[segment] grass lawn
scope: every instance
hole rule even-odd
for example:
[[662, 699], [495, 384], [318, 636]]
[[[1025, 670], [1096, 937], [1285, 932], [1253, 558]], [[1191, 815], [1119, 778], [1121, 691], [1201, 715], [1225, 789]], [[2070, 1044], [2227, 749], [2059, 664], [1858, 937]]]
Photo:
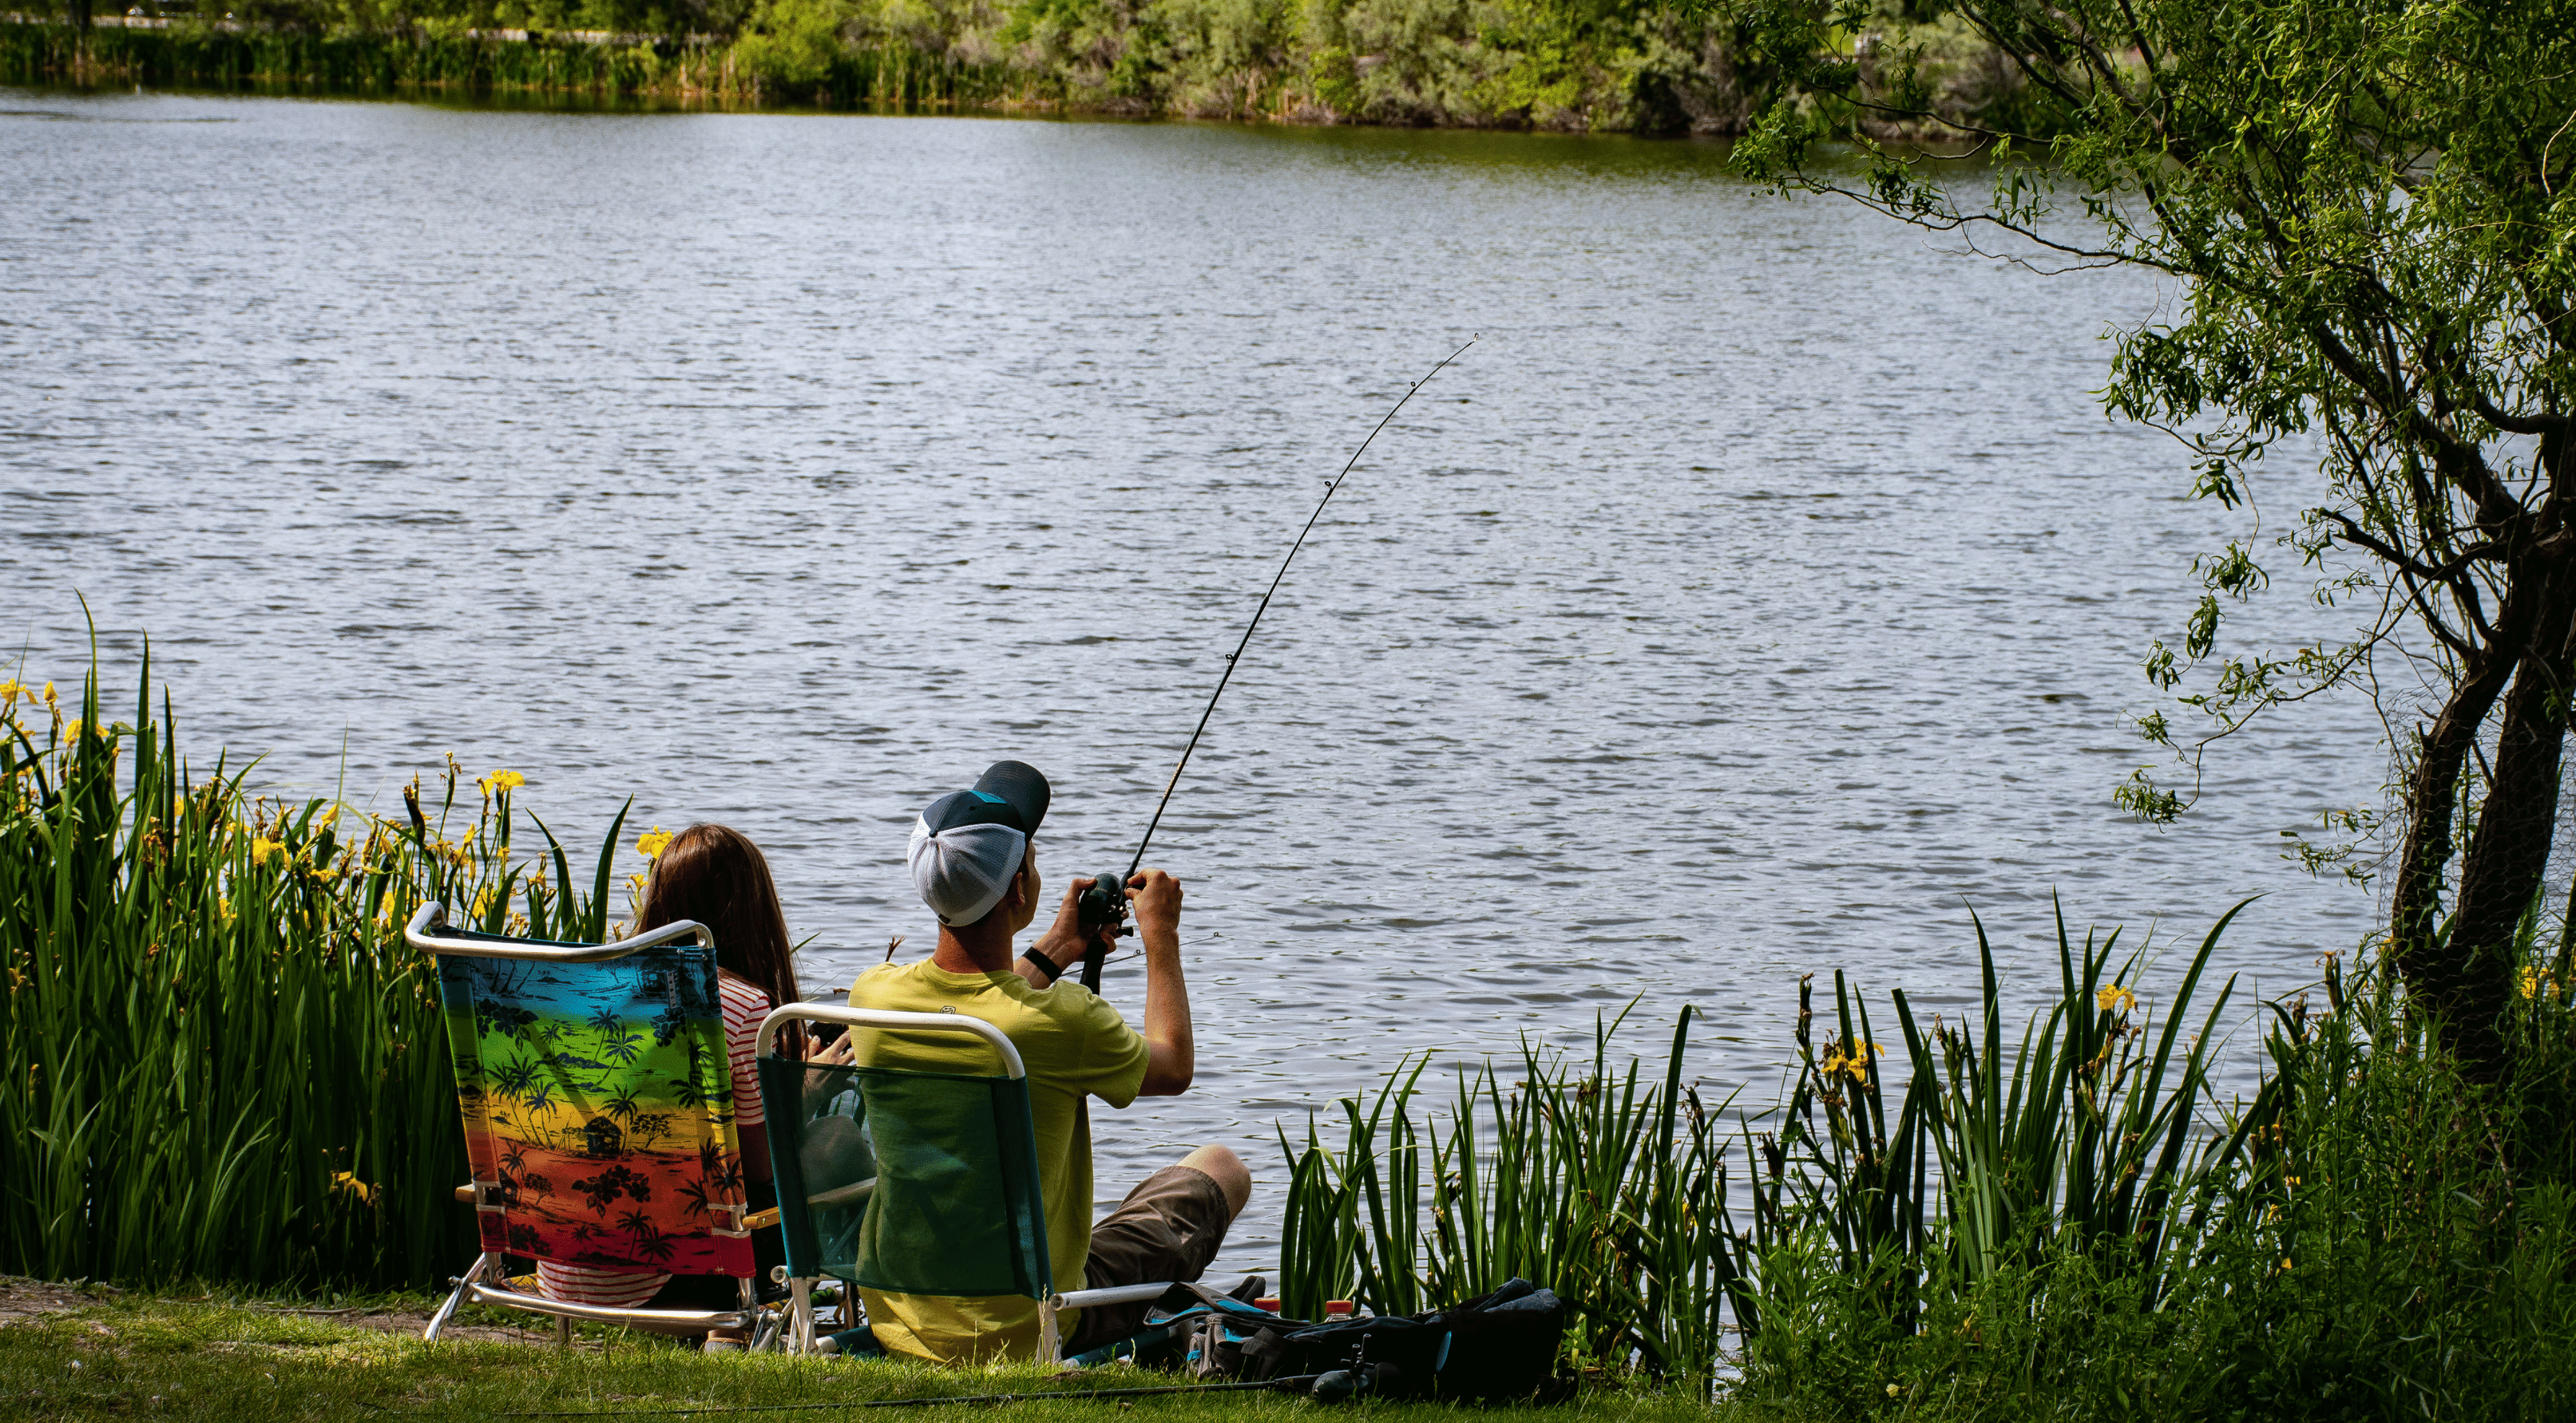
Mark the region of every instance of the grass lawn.
[[[342, 1423], [397, 1415], [473, 1418], [565, 1413], [675, 1417], [749, 1407], [824, 1406], [750, 1416], [787, 1419], [840, 1413], [836, 1406], [867, 1400], [1175, 1383], [1177, 1377], [1113, 1367], [1074, 1379], [1042, 1379], [1035, 1368], [949, 1369], [881, 1362], [706, 1355], [632, 1332], [585, 1328], [569, 1351], [556, 1346], [550, 1325], [491, 1309], [468, 1310], [438, 1345], [418, 1338], [432, 1301], [412, 1296], [336, 1304], [91, 1292], [12, 1279], [0, 1282], [0, 1419], [98, 1419], [152, 1416]], [[903, 1420], [983, 1417], [1007, 1407], [1028, 1418], [1095, 1419], [1107, 1414], [1187, 1418], [1298, 1418], [1329, 1411], [1305, 1398], [1230, 1391], [1206, 1396], [1020, 1404], [965, 1404], [869, 1412]], [[1681, 1399], [1603, 1390], [1556, 1409], [1475, 1410], [1467, 1416], [1496, 1419], [1706, 1420], [1711, 1410]], [[1366, 1404], [1355, 1409], [1379, 1420], [1460, 1416], [1452, 1407], [1424, 1404]]]

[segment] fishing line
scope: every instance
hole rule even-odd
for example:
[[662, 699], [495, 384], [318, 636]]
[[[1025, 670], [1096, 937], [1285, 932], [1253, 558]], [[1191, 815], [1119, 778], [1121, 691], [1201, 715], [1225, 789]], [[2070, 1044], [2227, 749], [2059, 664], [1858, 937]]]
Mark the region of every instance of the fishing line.
[[[1143, 952], [1141, 947], [1105, 956], [1103, 961], [1106, 966], [1126, 962], [1141, 957]], [[1210, 935], [1196, 939], [1181, 940], [1180, 947], [1200, 946], [1213, 941], [1221, 936]]]
[[[1420, 389], [1480, 339], [1474, 337], [1436, 364], [1425, 376], [1413, 383], [1363, 441], [1339, 474], [1327, 482], [1323, 495], [1290, 548], [1245, 629], [1234, 652], [1227, 655], [1223, 671], [1197, 725], [1180, 756], [1126, 873], [1116, 878], [1116, 885], [1122, 887], [1136, 874], [1186, 766], [1252, 636], [1296, 556], [1329, 501], [1347, 479], [1374, 440]], [[1107, 949], [1096, 937], [1084, 957], [1082, 985], [1096, 992]], [[1124, 917], [1124, 895], [1118, 893], [1115, 905], [1106, 901], [1115, 889], [1094, 884], [1104, 899], [1097, 907], [1086, 905], [1086, 917], [1100, 913], [1104, 924]]]
[[1303, 1386], [1311, 1386], [1320, 1375], [1305, 1375], [1268, 1380], [1113, 1389], [1063, 1390], [775, 1405], [708, 1405], [634, 1409], [530, 1410], [498, 1413], [502, 1417], [562, 1417], [673, 1416], [699, 1414], [729, 1414], [1006, 1403], [1054, 1399], [1117, 1399], [1166, 1395], [1264, 1390], [1300, 1392]]

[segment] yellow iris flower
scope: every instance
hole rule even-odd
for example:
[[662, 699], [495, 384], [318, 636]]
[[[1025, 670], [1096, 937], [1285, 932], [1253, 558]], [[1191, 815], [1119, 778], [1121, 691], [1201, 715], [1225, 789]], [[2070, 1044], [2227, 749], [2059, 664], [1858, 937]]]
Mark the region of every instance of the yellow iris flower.
[[2097, 1006], [2101, 1011], [2126, 1013], [2135, 1007], [2136, 997], [2133, 991], [2123, 986], [2113, 985], [2098, 990], [2096, 996]]
[[265, 865], [271, 857], [285, 852], [285, 847], [281, 842], [264, 837], [254, 838], [251, 847], [251, 854], [254, 865]]
[[1875, 1042], [1856, 1046], [1849, 1054], [1838, 1050], [1829, 1052], [1819, 1064], [1819, 1073], [1829, 1078], [1838, 1074], [1848, 1076], [1854, 1083], [1867, 1083], [1869, 1059], [1882, 1054], [1882, 1050]]
[[660, 827], [654, 826], [638, 840], [636, 847], [639, 853], [648, 859], [657, 859], [674, 837], [671, 833], [663, 831]]
[[486, 796], [523, 787], [526, 783], [525, 777], [520, 773], [510, 770], [497, 770], [477, 782]]

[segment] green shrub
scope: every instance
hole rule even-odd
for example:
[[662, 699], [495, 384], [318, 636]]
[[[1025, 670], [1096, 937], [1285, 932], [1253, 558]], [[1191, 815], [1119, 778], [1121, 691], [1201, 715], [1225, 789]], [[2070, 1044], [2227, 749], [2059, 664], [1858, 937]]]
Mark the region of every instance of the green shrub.
[[[1753, 1261], [1762, 1325], [1745, 1351], [1744, 1394], [1853, 1414], [1913, 1405], [1971, 1416], [2547, 1419], [2576, 1405], [2576, 1231], [2554, 1120], [2536, 1135], [2516, 1127], [2564, 1089], [2576, 1016], [2542, 988], [2525, 1001], [2524, 1069], [2508, 1084], [2475, 1084], [2440, 1054], [2432, 1028], [2409, 1010], [2384, 964], [2368, 962], [2350, 978], [2330, 964], [2321, 1014], [2307, 999], [2267, 1006], [2266, 1078], [2254, 1101], [2203, 1122], [2201, 1155], [2178, 1177], [2161, 1251], [2136, 1232], [2107, 1241], [2065, 1201], [1992, 1237], [1961, 1230], [1978, 1191], [1955, 1175], [1941, 1192], [1948, 1207], [1919, 1250], [1893, 1244], [1872, 1260], [1836, 1248], [1824, 1200], [1849, 1201], [1828, 1184]], [[1973, 1120], [1946, 1086], [1939, 1112], [1945, 1134]], [[2564, 973], [2565, 955], [2554, 949], [2534, 984]], [[2047, 1040], [2044, 1032], [2011, 1057], [2026, 1068]]]
[[2330, 961], [2320, 1010], [2306, 998], [2264, 1006], [2266, 1070], [2251, 1101], [2220, 1103], [2208, 1078], [2232, 984], [2196, 1003], [2223, 919], [2149, 1012], [2146, 955], [2118, 953], [2119, 935], [2073, 938], [2060, 919], [2058, 995], [2010, 1037], [1982, 927], [1983, 1009], [1963, 1023], [1919, 1023], [1899, 991], [1884, 1016], [1904, 1046], [1883, 1043], [1864, 998], [1841, 975], [1821, 1016], [1802, 980], [1794, 1031], [1796, 1074], [1779, 1106], [1738, 1119], [1747, 1178], [1731, 1194], [1727, 1136], [1679, 1073], [1687, 1011], [1659, 1075], [1614, 1060], [1606, 1023], [1587, 1061], [1523, 1050], [1514, 1083], [1491, 1068], [1465, 1075], [1445, 1107], [1420, 1114], [1422, 1066], [1403, 1066], [1374, 1097], [1344, 1099], [1337, 1143], [1312, 1122], [1301, 1144], [1281, 1138], [1291, 1174], [1280, 1271], [1291, 1311], [1340, 1295], [1391, 1312], [1452, 1304], [1517, 1274], [1555, 1286], [1579, 1307], [1569, 1357], [1704, 1384], [1733, 1363], [1737, 1399], [1831, 1417], [2551, 1418], [2576, 1405], [2576, 1202], [2567, 1172], [2566, 1096], [2576, 1053], [2567, 950], [2526, 925], [2519, 1070], [2504, 1084], [2466, 1080], [2375, 960], [2348, 975]]
[[[673, 7], [649, 0], [264, 0], [270, 7], [248, 31], [195, 22], [165, 31], [0, 23], [0, 75], [18, 81], [176, 83], [313, 92], [400, 92], [411, 89], [654, 96], [691, 102], [1042, 103], [1085, 110], [1206, 117], [1640, 131], [1736, 127], [1749, 109], [1731, 58], [1732, 32], [1697, 5], [1669, 0], [791, 0], [707, 0]], [[1964, 115], [2016, 99], [2018, 88], [1993, 79], [1992, 51], [1947, 20], [1920, 38], [1943, 105]], [[569, 39], [563, 31], [606, 31], [620, 39], [603, 45]], [[499, 27], [533, 31], [527, 43], [488, 37]]]
[[842, 31], [853, 15], [847, 0], [763, 0], [733, 48], [739, 70], [756, 78], [764, 88], [788, 92], [809, 91], [822, 83], [843, 56]]

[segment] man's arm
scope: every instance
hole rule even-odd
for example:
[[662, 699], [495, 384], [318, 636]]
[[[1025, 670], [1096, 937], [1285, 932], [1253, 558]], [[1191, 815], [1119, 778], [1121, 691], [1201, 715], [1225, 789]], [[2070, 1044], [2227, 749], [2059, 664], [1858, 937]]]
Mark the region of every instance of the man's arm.
[[1032, 945], [1029, 953], [1042, 954], [1053, 966], [1053, 974], [1037, 966], [1026, 952], [1015, 961], [1012, 968], [1031, 988], [1043, 990], [1062, 977], [1077, 973], [1092, 935], [1102, 931], [1083, 929], [1079, 908], [1079, 896], [1095, 882], [1079, 877], [1069, 882], [1054, 920]]
[[1188, 1091], [1194, 1076], [1194, 1035], [1179, 949], [1179, 917], [1183, 896], [1180, 883], [1164, 871], [1150, 868], [1134, 878], [1128, 891], [1145, 959], [1147, 978], [1143, 1033], [1150, 1054], [1139, 1097], [1176, 1096]]
[[[1127, 892], [1145, 960], [1147, 979], [1142, 1035], [1150, 1053], [1138, 1096], [1176, 1096], [1188, 1091], [1194, 1076], [1194, 1036], [1179, 952], [1179, 916], [1183, 896], [1180, 882], [1164, 871], [1149, 868], [1133, 878]], [[1080, 925], [1077, 898], [1094, 881], [1075, 878], [1068, 887], [1056, 920], [1034, 946], [1069, 974], [1076, 969], [1088, 938]], [[1014, 967], [1034, 987], [1044, 987], [1048, 979], [1023, 955]]]

